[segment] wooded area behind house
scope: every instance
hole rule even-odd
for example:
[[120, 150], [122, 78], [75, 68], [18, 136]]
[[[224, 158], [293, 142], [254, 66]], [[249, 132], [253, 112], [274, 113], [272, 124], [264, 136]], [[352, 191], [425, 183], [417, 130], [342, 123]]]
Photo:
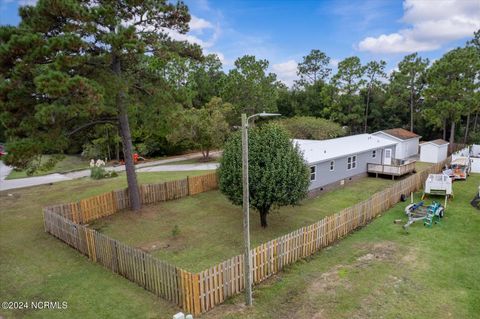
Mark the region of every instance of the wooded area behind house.
[[[362, 61], [355, 55], [339, 62], [334, 72], [329, 55], [319, 49], [312, 49], [297, 66], [298, 80], [290, 87], [278, 80], [276, 74], [270, 72], [269, 61], [250, 55], [239, 57], [228, 71], [217, 55], [204, 53], [198, 45], [172, 39], [168, 30], [185, 34], [189, 29], [190, 13], [184, 3], [171, 4], [166, 1], [147, 2], [136, 5], [123, 1], [97, 3], [41, 0], [34, 6], [20, 7], [21, 22], [19, 26], [0, 26], [0, 142], [6, 142], [8, 154], [5, 158], [6, 163], [32, 172], [55, 164], [55, 155], [48, 161], [40, 161], [43, 154], [82, 154], [87, 158], [125, 159], [130, 189], [137, 189], [132, 156], [133, 151], [145, 156], [173, 154], [192, 149], [201, 150], [207, 158], [211, 149], [220, 148], [230, 132], [239, 126], [240, 113], [277, 112], [288, 118], [303, 117], [282, 121], [294, 137], [325, 138], [402, 126], [414, 131], [425, 139], [442, 138], [454, 142], [478, 142], [480, 138], [478, 119], [479, 108], [480, 30], [463, 46], [451, 50], [433, 63], [415, 53], [406, 56], [391, 73], [387, 74], [385, 61]], [[139, 194], [131, 194], [134, 202], [140, 202]]]

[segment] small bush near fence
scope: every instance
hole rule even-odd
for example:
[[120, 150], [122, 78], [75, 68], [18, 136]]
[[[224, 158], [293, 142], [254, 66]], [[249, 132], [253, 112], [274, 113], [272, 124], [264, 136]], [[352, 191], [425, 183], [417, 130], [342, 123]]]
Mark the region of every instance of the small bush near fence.
[[[239, 255], [198, 273], [192, 273], [157, 259], [140, 250], [123, 244], [83, 225], [93, 220], [113, 214], [129, 207], [128, 190], [119, 190], [76, 202], [44, 208], [45, 230], [80, 251], [94, 261], [119, 274], [161, 297], [173, 302], [188, 312], [195, 314], [206, 312], [244, 289], [244, 255]], [[365, 225], [381, 213], [387, 210], [400, 201], [401, 194], [408, 194], [421, 188], [429, 173], [438, 173], [450, 159], [447, 160], [396, 183], [366, 200], [312, 224], [258, 246], [252, 249], [252, 274], [255, 285], [276, 273], [286, 266], [313, 254], [356, 229]], [[142, 204], [150, 204], [196, 194], [218, 188], [216, 172], [206, 175], [154, 185], [141, 185]]]

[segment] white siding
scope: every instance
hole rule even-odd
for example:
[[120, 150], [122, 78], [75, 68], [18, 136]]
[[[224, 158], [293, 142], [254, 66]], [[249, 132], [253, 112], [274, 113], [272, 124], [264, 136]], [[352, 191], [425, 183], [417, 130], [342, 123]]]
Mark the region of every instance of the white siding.
[[418, 155], [419, 147], [419, 141], [420, 137], [413, 138], [406, 140], [401, 140], [379, 131], [380, 132], [373, 133], [373, 135], [380, 136], [384, 138], [397, 143], [396, 148], [395, 159], [406, 159], [410, 157]]
[[404, 157], [401, 159], [405, 159], [414, 156], [418, 155], [419, 147], [419, 136], [418, 138], [414, 138], [401, 142], [404, 146]]
[[[347, 179], [354, 176], [367, 173], [367, 164], [372, 163], [381, 164], [383, 155], [384, 149], [380, 148], [375, 150], [377, 155], [373, 158], [373, 150], [371, 150], [364, 152], [335, 159], [334, 170], [330, 170], [332, 160], [325, 161], [317, 163], [309, 163], [309, 167], [316, 166], [316, 180], [311, 180], [309, 190], [315, 189]], [[356, 155], [356, 167], [354, 168], [348, 169], [348, 157]], [[392, 155], [395, 155], [395, 146], [389, 146], [388, 148], [392, 149]]]
[[440, 146], [438, 152], [437, 163], [444, 161], [447, 158], [448, 154], [448, 144], [447, 144]]
[[418, 155], [419, 142], [419, 138], [413, 138], [408, 140], [398, 141], [397, 148], [396, 158], [404, 160], [410, 157]]
[[438, 163], [446, 159], [447, 158], [448, 148], [448, 144], [440, 145], [435, 145], [430, 143], [420, 144], [420, 162]]
[[480, 173], [480, 158], [473, 158], [472, 156], [471, 161], [471, 172], [474, 173]]

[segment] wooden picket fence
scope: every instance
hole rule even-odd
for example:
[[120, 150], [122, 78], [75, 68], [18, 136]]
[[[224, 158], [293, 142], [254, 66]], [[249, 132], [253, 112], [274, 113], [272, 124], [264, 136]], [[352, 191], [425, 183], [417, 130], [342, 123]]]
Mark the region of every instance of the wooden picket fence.
[[[138, 284], [148, 290], [165, 299], [173, 302], [184, 309], [193, 309], [193, 296], [198, 295], [198, 288], [199, 276], [193, 274], [180, 268], [155, 258], [141, 250], [131, 247], [89, 228], [86, 224], [94, 220], [114, 214], [130, 207], [128, 189], [122, 189], [87, 198], [76, 202], [50, 206], [44, 208], [44, 226], [46, 231], [83, 253], [93, 261], [101, 264], [112, 271]], [[158, 184], [140, 185], [140, 191], [142, 204], [152, 204], [175, 199], [204, 192], [218, 188], [218, 178], [216, 172]]]
[[101, 264], [115, 273], [119, 274], [161, 297], [183, 307], [184, 294], [182, 293], [180, 281], [185, 271], [179, 268], [157, 259], [146, 253], [138, 249], [131, 247], [98, 232], [83, 225], [75, 223], [50, 209], [45, 207], [44, 216], [45, 230], [51, 234], [65, 242], [87, 256], [93, 261]]
[[[151, 292], [174, 303], [189, 313], [196, 315], [208, 311], [229, 297], [239, 293], [245, 288], [244, 271], [244, 255], [238, 255], [198, 273], [192, 273], [160, 260], [138, 249], [131, 247], [89, 228], [83, 224], [95, 219], [112, 214], [129, 206], [127, 190], [120, 190], [93, 197], [79, 202], [52, 206], [44, 208], [44, 220], [45, 230], [81, 252], [92, 260], [136, 283]], [[251, 250], [253, 283], [258, 284], [273, 275], [281, 271], [284, 267], [313, 254], [355, 230], [367, 224], [374, 218], [400, 201], [400, 194], [408, 194], [421, 188], [429, 173], [439, 172], [450, 159], [435, 165], [423, 171], [398, 182], [366, 200], [319, 221], [257, 246]], [[154, 185], [141, 185], [142, 203], [148, 204], [182, 197], [218, 188], [216, 173], [191, 178]]]
[[[364, 226], [381, 213], [386, 211], [400, 201], [401, 194], [407, 195], [422, 188], [428, 174], [440, 172], [444, 166], [450, 159], [444, 162], [436, 164], [421, 172], [408, 177], [381, 191], [376, 193], [368, 199], [325, 218], [315, 223], [301, 228], [275, 239], [271, 240], [256, 247], [251, 250], [252, 277], [254, 284], [258, 284], [280, 271], [286, 266], [311, 255], [326, 247], [360, 227]], [[198, 295], [194, 294], [193, 299], [190, 303], [195, 305], [194, 310], [200, 313], [208, 311], [228, 298], [244, 290], [244, 255], [242, 254], [222, 262], [197, 274], [199, 279], [198, 288]]]
[[[60, 205], [50, 206], [50, 209], [75, 223], [85, 224], [100, 218], [108, 216], [129, 208], [130, 204], [128, 189], [121, 189], [80, 200], [80, 201]], [[166, 201], [178, 199], [183, 197], [209, 191], [218, 188], [218, 179], [216, 171], [204, 175], [189, 177], [185, 179], [177, 180], [156, 184], [144, 184], [140, 185], [140, 193], [142, 204], [148, 205]]]

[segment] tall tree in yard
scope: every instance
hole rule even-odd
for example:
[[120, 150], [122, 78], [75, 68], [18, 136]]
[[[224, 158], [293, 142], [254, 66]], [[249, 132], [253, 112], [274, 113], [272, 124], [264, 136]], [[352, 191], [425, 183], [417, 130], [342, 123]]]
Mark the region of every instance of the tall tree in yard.
[[385, 78], [386, 75], [384, 69], [385, 71], [386, 62], [382, 60], [378, 61], [380, 62], [374, 61], [369, 62], [365, 67], [366, 85], [367, 95], [365, 111], [364, 130], [365, 134], [367, 132], [368, 122], [369, 108], [372, 91], [378, 86], [380, 85], [380, 79]]
[[214, 54], [209, 54], [204, 57], [201, 62], [197, 63], [193, 73], [191, 75], [191, 81], [193, 84], [195, 92], [195, 96], [193, 106], [196, 107], [201, 107], [210, 101], [213, 97], [217, 97], [219, 96], [225, 81], [226, 76], [222, 69], [222, 64], [218, 56]]
[[479, 86], [480, 62], [480, 56], [474, 47], [467, 47], [465, 48], [458, 48], [448, 52], [440, 59], [434, 62], [428, 72], [428, 87], [425, 91], [426, 103], [428, 107], [424, 112], [425, 120], [438, 127], [447, 122], [450, 122], [450, 133], [449, 142], [452, 147], [455, 140], [456, 125], [462, 117], [467, 115], [474, 104], [475, 96]]
[[[478, 125], [478, 120], [480, 109], [480, 90], [477, 90], [475, 94], [474, 101], [474, 105], [468, 115], [467, 120], [465, 131], [465, 136], [464, 141], [465, 145], [468, 141], [469, 132], [470, 118], [471, 114], [475, 114], [474, 117], [473, 132], [476, 133]], [[473, 39], [467, 42], [467, 45], [473, 47], [477, 50], [479, 56], [480, 54], [480, 29], [476, 31], [475, 30]]]
[[402, 111], [407, 109], [403, 106], [408, 104], [408, 113], [410, 116], [410, 131], [414, 131], [414, 126], [415, 114], [421, 101], [423, 91], [426, 85], [426, 72], [430, 60], [422, 58], [416, 53], [405, 56], [403, 59], [398, 65], [398, 71], [393, 71], [389, 88], [390, 97], [387, 103]]
[[235, 113], [235, 119], [239, 120], [241, 113], [253, 114], [259, 112], [265, 111], [270, 112], [276, 111], [277, 108], [276, 103], [278, 96], [277, 78], [275, 74], [266, 72], [270, 63], [266, 60], [257, 60], [254, 56], [246, 55], [235, 60], [235, 68], [229, 71], [221, 97], [225, 101], [233, 104]]
[[318, 81], [324, 81], [330, 76], [332, 69], [329, 67], [330, 59], [325, 53], [317, 49], [313, 49], [308, 55], [303, 57], [303, 61], [298, 64], [297, 75], [301, 77], [298, 83], [301, 86], [305, 86], [309, 85], [314, 84]]
[[35, 7], [23, 7], [20, 11], [22, 21], [18, 28], [2, 27], [1, 32], [1, 70], [4, 76], [0, 90], [2, 105], [2, 116], [9, 140], [19, 145], [27, 143], [34, 146], [37, 154], [53, 148], [58, 152], [67, 145], [72, 132], [108, 121], [118, 123], [122, 139], [131, 207], [136, 211], [141, 205], [132, 153], [132, 145], [128, 114], [128, 108], [134, 100], [137, 90], [143, 91], [141, 71], [137, 68], [145, 54], [164, 56], [173, 51], [196, 54], [199, 49], [172, 40], [167, 34], [167, 28], [179, 33], [187, 32], [190, 18], [187, 7], [181, 2], [174, 5], [162, 0], [110, 0], [96, 1], [40, 0]]
[[[309, 184], [309, 171], [299, 150], [290, 140], [289, 133], [276, 124], [268, 124], [261, 127], [250, 130], [249, 135], [249, 166], [250, 204], [260, 213], [261, 227], [267, 227], [267, 216], [272, 207], [295, 205], [301, 200], [306, 197]], [[240, 134], [234, 134], [225, 145], [219, 171], [220, 179], [220, 189], [234, 205], [242, 205], [243, 200], [242, 183], [242, 143]]]
[[363, 78], [365, 70], [358, 57], [355, 56], [349, 57], [339, 62], [337, 72], [332, 79], [332, 83], [336, 88], [337, 92], [332, 113], [333, 111], [332, 119], [341, 122], [342, 124], [349, 125], [353, 131], [358, 131], [362, 124], [364, 109], [360, 101], [359, 91], [364, 82]]

